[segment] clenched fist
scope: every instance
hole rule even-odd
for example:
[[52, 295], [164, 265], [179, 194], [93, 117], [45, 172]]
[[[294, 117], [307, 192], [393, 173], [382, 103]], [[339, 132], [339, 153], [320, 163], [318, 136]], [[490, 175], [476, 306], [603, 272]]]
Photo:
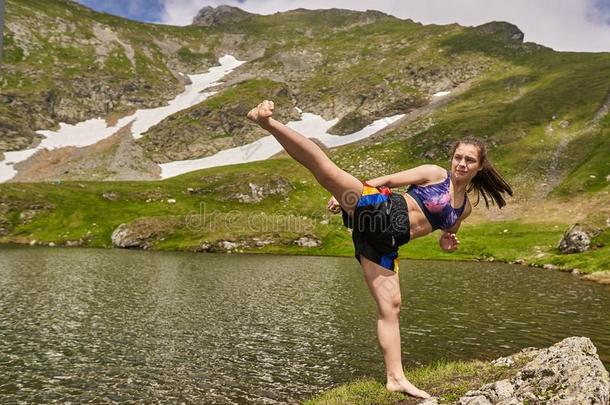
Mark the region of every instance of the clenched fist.
[[341, 207], [340, 205], [334, 196], [332, 196], [329, 200], [327, 206], [327, 208], [331, 213], [336, 214], [340, 212], [341, 211]]

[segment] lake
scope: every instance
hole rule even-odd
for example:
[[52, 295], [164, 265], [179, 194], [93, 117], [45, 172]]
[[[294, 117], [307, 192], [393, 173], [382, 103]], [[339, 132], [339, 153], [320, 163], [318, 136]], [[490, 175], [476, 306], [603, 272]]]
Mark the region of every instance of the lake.
[[[54, 402], [93, 403], [169, 403], [204, 404], [295, 403], [321, 391], [363, 377], [384, 378], [383, 363], [375, 335], [376, 308], [364, 282], [358, 263], [352, 258], [151, 252], [114, 250], [12, 247], [0, 247], [0, 403], [49, 403]], [[401, 261], [403, 362], [408, 369], [443, 359], [493, 359], [529, 346], [546, 347], [566, 337], [578, 335], [591, 337], [606, 367], [610, 366], [610, 287], [581, 281], [568, 273], [495, 263]]]

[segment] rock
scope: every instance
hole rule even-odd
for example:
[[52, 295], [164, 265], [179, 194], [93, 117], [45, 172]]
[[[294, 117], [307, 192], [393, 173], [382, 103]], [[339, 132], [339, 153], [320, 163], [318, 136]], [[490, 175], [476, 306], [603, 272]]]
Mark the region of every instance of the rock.
[[492, 364], [497, 366], [504, 367], [510, 367], [514, 366], [515, 363], [513, 359], [509, 357], [503, 357], [492, 361]]
[[566, 120], [562, 120], [564, 121], [561, 121], [559, 125], [560, 127], [560, 128], [564, 129], [570, 126], [570, 122]]
[[[485, 34], [499, 34], [508, 40], [518, 42], [523, 42], [524, 38], [524, 33], [516, 26], [506, 22], [502, 22], [495, 21], [477, 26], [473, 29], [477, 32]], [[552, 118], [555, 119], [555, 116]]]
[[234, 249], [238, 247], [238, 244], [234, 242], [222, 240], [218, 242], [218, 246], [222, 249], [226, 250], [230, 250]]
[[237, 240], [220, 240], [215, 243], [212, 243], [208, 241], [203, 241], [200, 246], [195, 249], [195, 251], [204, 252], [223, 252], [227, 253], [236, 252], [242, 252], [246, 249], [259, 248], [263, 247], [267, 245], [277, 243], [273, 238], [245, 237]]
[[[537, 350], [528, 350], [530, 361], [522, 367], [514, 378], [485, 385], [477, 390], [470, 391], [458, 400], [457, 404], [521, 404], [525, 403], [538, 404], [607, 404], [610, 400], [610, 377], [596, 353], [596, 349], [591, 340], [585, 337], [569, 337], [547, 349]], [[497, 359], [493, 364], [501, 365], [513, 364], [505, 359]]]
[[55, 247], [55, 243], [53, 242], [51, 242], [47, 245], [50, 247]]
[[273, 239], [264, 239], [256, 238], [256, 237], [252, 239], [255, 247], [263, 247], [267, 245], [275, 243]]
[[293, 186], [289, 181], [282, 177], [272, 177], [263, 182], [259, 182], [235, 183], [228, 186], [223, 184], [217, 191], [224, 191], [221, 197], [221, 200], [232, 200], [244, 203], [257, 203], [272, 195], [287, 195], [293, 190]]
[[586, 232], [576, 224], [570, 227], [563, 236], [559, 243], [558, 248], [560, 252], [565, 254], [574, 253], [580, 253], [589, 250], [591, 243], [591, 239], [587, 232]]
[[581, 278], [584, 280], [593, 281], [601, 284], [610, 285], [610, 271], [598, 271], [593, 273], [585, 275]]
[[29, 223], [33, 219], [37, 212], [36, 210], [24, 210], [26, 211], [22, 211], [19, 216], [22, 223], [25, 224]]
[[316, 238], [312, 236], [307, 236], [307, 235], [299, 238], [293, 241], [293, 243], [299, 246], [304, 247], [317, 247], [322, 245], [322, 242]]
[[544, 264], [543, 267], [544, 269], [551, 270], [558, 270], [559, 268], [558, 266], [551, 264]]
[[199, 11], [192, 21], [192, 25], [209, 27], [213, 26], [241, 21], [254, 15], [239, 8], [226, 5], [221, 5], [217, 7], [208, 6], [201, 9]]
[[469, 396], [461, 398], [460, 399], [457, 403], [460, 405], [492, 405], [492, 401], [491, 403], [485, 396], [481, 395], [477, 395], [475, 396]]
[[167, 199], [167, 203], [170, 204], [174, 204], [176, 203], [176, 199], [170, 198], [171, 199]]
[[30, 246], [32, 246], [36, 245], [37, 241], [38, 240], [32, 240], [29, 242]]
[[103, 192], [102, 194], [102, 198], [109, 201], [116, 201], [121, 196], [116, 192], [110, 191], [112, 192]]
[[113, 247], [122, 248], [130, 248], [149, 249], [153, 246], [155, 242], [164, 238], [175, 229], [183, 227], [184, 223], [180, 220], [176, 218], [140, 218], [128, 223], [124, 223], [120, 225], [112, 232], [111, 239]]

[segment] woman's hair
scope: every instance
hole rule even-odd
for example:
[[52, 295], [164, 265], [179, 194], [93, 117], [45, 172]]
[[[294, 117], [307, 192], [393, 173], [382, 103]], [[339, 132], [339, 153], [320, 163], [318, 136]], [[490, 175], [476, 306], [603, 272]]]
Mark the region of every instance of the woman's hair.
[[486, 146], [484, 142], [476, 138], [468, 137], [457, 141], [453, 144], [451, 158], [460, 144], [473, 145], [477, 147], [478, 151], [478, 156], [482, 169], [477, 173], [468, 186], [466, 192], [476, 191], [477, 199], [474, 205], [478, 205], [481, 195], [483, 198], [488, 209], [489, 207], [489, 201], [496, 204], [500, 209], [507, 204], [503, 197], [503, 192], [512, 196], [513, 192], [511, 187], [503, 178], [488, 159]]

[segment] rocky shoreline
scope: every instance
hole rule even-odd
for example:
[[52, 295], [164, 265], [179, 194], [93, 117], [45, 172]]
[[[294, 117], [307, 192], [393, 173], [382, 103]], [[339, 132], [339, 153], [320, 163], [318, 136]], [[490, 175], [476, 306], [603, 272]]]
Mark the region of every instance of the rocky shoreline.
[[[457, 400], [449, 403], [460, 405], [475, 405], [562, 404], [568, 405], [577, 404], [610, 404], [610, 377], [599, 358], [595, 347], [588, 337], [569, 337], [550, 347], [543, 349], [527, 348], [516, 354], [494, 360], [493, 365], [503, 367], [514, 367], [525, 359], [526, 363], [513, 378], [497, 381], [468, 392]], [[448, 404], [437, 397], [418, 402], [422, 405]]]

